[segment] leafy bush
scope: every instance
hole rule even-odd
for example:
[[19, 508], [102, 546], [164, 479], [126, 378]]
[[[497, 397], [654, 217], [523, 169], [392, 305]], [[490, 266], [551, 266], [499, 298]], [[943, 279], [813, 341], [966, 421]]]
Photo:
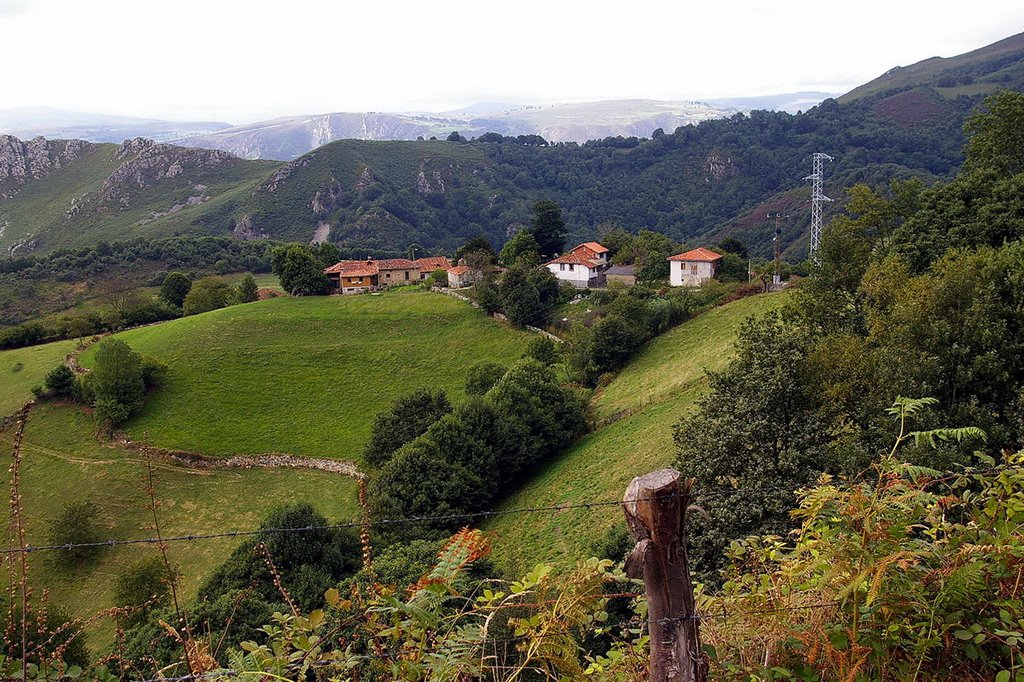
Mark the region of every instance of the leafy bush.
[[496, 362], [488, 361], [482, 361], [471, 366], [467, 372], [465, 388], [467, 395], [483, 396], [488, 391], [503, 377], [507, 370], [506, 366]]
[[552, 365], [558, 362], [560, 358], [560, 350], [558, 344], [553, 340], [545, 336], [535, 336], [529, 343], [524, 353], [524, 357], [530, 358], [539, 362], [544, 365]]
[[[47, 543], [53, 545], [76, 545], [102, 542], [104, 538], [102, 527], [98, 520], [99, 508], [91, 501], [67, 503], [49, 523], [48, 528]], [[79, 568], [99, 555], [103, 548], [98, 546], [91, 547], [77, 547], [55, 551], [50, 557], [59, 566], [67, 570]]]
[[115, 582], [115, 603], [119, 606], [130, 606], [137, 607], [136, 611], [130, 613], [121, 620], [123, 624], [129, 626], [145, 620], [151, 611], [167, 605], [170, 598], [171, 582], [177, 578], [174, 572], [168, 569], [167, 565], [161, 557], [155, 556], [132, 563], [120, 571]]
[[45, 386], [50, 395], [58, 399], [68, 400], [72, 400], [76, 398], [78, 393], [77, 388], [77, 381], [73, 372], [65, 364], [60, 364], [48, 373], [45, 378]]
[[364, 460], [374, 466], [383, 466], [401, 446], [413, 440], [423, 433], [436, 421], [452, 410], [451, 405], [444, 390], [419, 389], [407, 395], [397, 398], [389, 409], [378, 414], [371, 428], [371, 434], [363, 453]]
[[230, 304], [232, 297], [231, 287], [224, 282], [214, 277], [206, 277], [193, 284], [183, 302], [183, 311], [185, 315], [194, 315], [222, 308]]

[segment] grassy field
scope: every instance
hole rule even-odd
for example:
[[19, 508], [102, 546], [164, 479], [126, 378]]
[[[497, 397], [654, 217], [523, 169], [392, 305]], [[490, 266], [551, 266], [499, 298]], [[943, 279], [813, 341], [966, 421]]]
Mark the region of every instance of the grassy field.
[[32, 386], [42, 385], [46, 373], [63, 362], [66, 355], [72, 351], [76, 345], [76, 341], [62, 341], [43, 345], [4, 351], [0, 351], [0, 416], [6, 416], [16, 411], [26, 402], [32, 398]]
[[[281, 298], [223, 309], [117, 335], [138, 351], [155, 356], [170, 366], [168, 384], [151, 396], [140, 414], [129, 422], [126, 429], [134, 439], [147, 438], [154, 445], [212, 454], [281, 452], [358, 460], [374, 416], [398, 396], [423, 387], [445, 388], [455, 401], [461, 396], [467, 367], [482, 359], [510, 362], [521, 356], [530, 337], [490, 319], [464, 303], [432, 292], [417, 291], [345, 297]], [[83, 355], [82, 363], [88, 365], [95, 346]]]
[[[600, 420], [621, 416], [582, 439], [560, 458], [541, 469], [536, 476], [502, 504], [503, 509], [622, 499], [625, 488], [633, 477], [671, 464], [675, 454], [671, 429], [689, 411], [706, 387], [705, 370], [721, 370], [728, 362], [740, 323], [749, 316], [779, 308], [787, 297], [779, 294], [750, 297], [712, 310], [651, 341], [604, 391], [594, 396], [594, 415]], [[548, 514], [531, 514], [528, 519], [513, 515], [496, 517], [483, 526], [493, 542], [495, 561], [507, 572], [517, 574], [542, 561], [565, 566], [589, 555], [592, 546], [614, 526], [623, 524], [622, 511], [617, 505], [591, 509], [567, 510]]]
[[[91, 417], [72, 407], [43, 404], [32, 411], [26, 432], [21, 479], [24, 512], [30, 544], [47, 543], [49, 521], [69, 502], [90, 501], [97, 505], [104, 538], [126, 539], [152, 536], [143, 462], [135, 452], [97, 442]], [[271, 508], [287, 502], [308, 501], [334, 522], [356, 519], [354, 480], [338, 474], [292, 469], [243, 469], [199, 471], [160, 463], [156, 470], [160, 522], [164, 535], [195, 534], [254, 529]], [[155, 553], [154, 546], [121, 546], [105, 550], [96, 562], [72, 575], [52, 563], [46, 553], [30, 554], [32, 584], [37, 596], [44, 587], [49, 589], [52, 603], [67, 606], [73, 615], [88, 616], [114, 605], [114, 583], [119, 572], [129, 563]], [[185, 596], [192, 596], [205, 576], [228, 556], [239, 540], [220, 539], [169, 544], [169, 556], [181, 571]], [[91, 632], [94, 645], [106, 643], [113, 631], [111, 622], [103, 621]], [[10, 461], [13, 432], [0, 433], [5, 469]]]

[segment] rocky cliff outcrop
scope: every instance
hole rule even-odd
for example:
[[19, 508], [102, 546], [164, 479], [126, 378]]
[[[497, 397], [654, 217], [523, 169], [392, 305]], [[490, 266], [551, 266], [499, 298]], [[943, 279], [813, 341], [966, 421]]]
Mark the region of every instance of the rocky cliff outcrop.
[[49, 140], [39, 137], [26, 141], [7, 135], [0, 135], [0, 200], [10, 197], [28, 182], [44, 177], [53, 171], [64, 167], [95, 147], [93, 144], [79, 140]]
[[705, 160], [702, 168], [704, 175], [704, 179], [705, 183], [724, 180], [738, 175], [738, 170], [731, 156], [720, 153], [711, 153]]
[[134, 138], [123, 143], [118, 150], [117, 157], [122, 162], [104, 182], [97, 199], [100, 204], [117, 204], [124, 208], [130, 205], [132, 196], [139, 190], [144, 189], [162, 180], [180, 178], [194, 182], [206, 172], [239, 162], [239, 158], [225, 151], [182, 147], [158, 143], [144, 138]]

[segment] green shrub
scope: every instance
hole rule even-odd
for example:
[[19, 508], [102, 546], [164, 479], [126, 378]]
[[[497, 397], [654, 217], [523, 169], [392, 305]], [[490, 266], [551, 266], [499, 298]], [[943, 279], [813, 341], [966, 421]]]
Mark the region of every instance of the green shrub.
[[[71, 545], [97, 543], [104, 540], [102, 527], [98, 520], [99, 509], [94, 503], [86, 501], [66, 504], [55, 518], [50, 520], [48, 528], [47, 543], [53, 545]], [[78, 547], [53, 551], [51, 558], [59, 567], [67, 569], [79, 568], [100, 554], [103, 547], [94, 546], [92, 547]]]
[[500, 363], [489, 361], [482, 361], [471, 366], [467, 372], [465, 388], [467, 395], [482, 396], [494, 386], [505, 374], [508, 368]]
[[544, 365], [552, 365], [558, 362], [560, 357], [560, 350], [557, 343], [553, 340], [545, 336], [538, 336], [530, 340], [523, 357], [534, 359]]
[[65, 400], [71, 400], [77, 397], [76, 378], [73, 372], [65, 364], [60, 364], [48, 373], [45, 378], [45, 385], [46, 389], [52, 397]]
[[175, 573], [168, 568], [164, 560], [158, 555], [132, 563], [119, 573], [115, 583], [115, 604], [120, 607], [137, 607], [137, 609], [124, 618], [122, 622], [126, 625], [131, 625], [145, 619], [151, 611], [165, 605], [169, 602], [172, 581], [176, 579]]
[[232, 296], [231, 287], [222, 281], [211, 276], [197, 281], [190, 289], [183, 302], [183, 311], [185, 315], [193, 315], [222, 308], [230, 304]]
[[389, 409], [378, 414], [371, 428], [370, 438], [364, 450], [364, 460], [374, 466], [383, 466], [401, 446], [415, 439], [423, 433], [436, 421], [452, 410], [451, 405], [444, 390], [432, 391], [428, 389], [420, 389], [396, 400]]

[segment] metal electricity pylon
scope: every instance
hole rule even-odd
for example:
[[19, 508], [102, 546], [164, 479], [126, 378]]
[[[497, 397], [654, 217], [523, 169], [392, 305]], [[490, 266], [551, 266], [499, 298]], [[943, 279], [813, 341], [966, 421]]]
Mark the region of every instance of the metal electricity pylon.
[[821, 238], [822, 222], [822, 204], [833, 200], [823, 194], [823, 167], [824, 161], [833, 161], [832, 157], [824, 153], [813, 153], [813, 170], [812, 174], [803, 179], [812, 181], [811, 210], [811, 227], [809, 257], [815, 264], [819, 264], [820, 260], [818, 253]]

